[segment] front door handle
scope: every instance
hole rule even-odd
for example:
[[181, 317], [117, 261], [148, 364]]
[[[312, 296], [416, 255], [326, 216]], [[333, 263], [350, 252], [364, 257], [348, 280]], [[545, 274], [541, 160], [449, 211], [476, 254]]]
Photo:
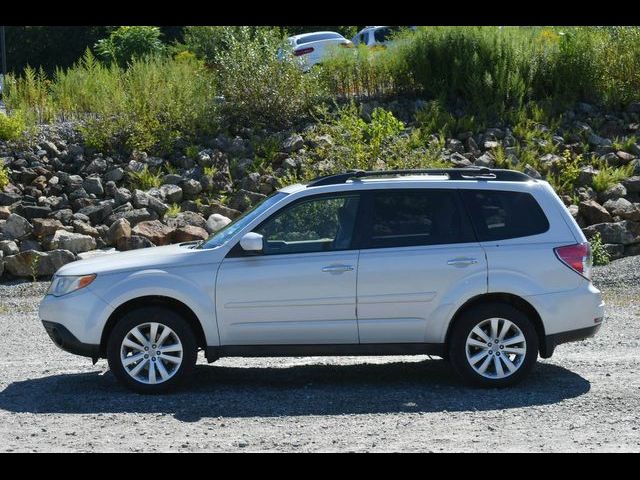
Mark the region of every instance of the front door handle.
[[353, 271], [354, 267], [350, 265], [329, 265], [331, 266], [326, 266], [322, 268], [322, 272], [334, 273], [338, 273], [348, 271]]
[[458, 267], [465, 267], [474, 264], [478, 263], [478, 260], [476, 258], [462, 257], [461, 258], [457, 258], [451, 259], [447, 261], [447, 265]]

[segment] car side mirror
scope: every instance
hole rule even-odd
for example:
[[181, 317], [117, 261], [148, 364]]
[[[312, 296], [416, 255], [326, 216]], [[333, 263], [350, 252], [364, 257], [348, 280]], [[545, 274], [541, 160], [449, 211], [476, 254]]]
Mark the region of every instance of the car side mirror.
[[263, 235], [253, 232], [249, 232], [242, 237], [240, 241], [240, 246], [244, 251], [257, 253], [258, 252], [262, 252], [263, 248]]

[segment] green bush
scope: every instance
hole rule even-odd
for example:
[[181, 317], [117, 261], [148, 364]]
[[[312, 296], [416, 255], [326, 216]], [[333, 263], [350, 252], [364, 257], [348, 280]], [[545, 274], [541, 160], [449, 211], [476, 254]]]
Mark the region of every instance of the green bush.
[[222, 105], [224, 117], [233, 127], [260, 126], [276, 129], [288, 127], [307, 116], [314, 106], [318, 104], [323, 97], [323, 93], [315, 73], [303, 73], [295, 57], [288, 55], [278, 60], [278, 48], [287, 48], [281, 39], [270, 31], [257, 31], [253, 37], [249, 28], [242, 27], [237, 35], [229, 40], [228, 49], [218, 55], [219, 91], [225, 99]]
[[131, 189], [138, 189], [146, 191], [150, 189], [159, 187], [162, 183], [162, 179], [163, 175], [161, 171], [151, 171], [146, 164], [140, 172], [133, 171], [128, 173], [129, 185]]
[[356, 50], [340, 49], [322, 66], [322, 78], [334, 95], [354, 97], [388, 95], [415, 92], [428, 99], [440, 99], [446, 104], [482, 117], [503, 117], [509, 110], [520, 108], [531, 101], [544, 102], [549, 100], [557, 110], [578, 101], [584, 101], [617, 107], [640, 99], [640, 27], [471, 27], [443, 26], [439, 27], [419, 27], [416, 32], [407, 32], [386, 50], [376, 51], [362, 47]]
[[604, 247], [602, 241], [600, 233], [597, 231], [590, 241], [591, 248], [593, 260], [593, 265], [605, 265], [610, 262], [610, 258], [609, 254]]
[[3, 163], [5, 162], [0, 161], [0, 191], [9, 184], [9, 174], [8, 167]]
[[633, 174], [634, 168], [633, 163], [622, 167], [613, 167], [609, 165], [604, 161], [600, 161], [597, 165], [598, 170], [597, 174], [593, 177], [592, 184], [594, 190], [598, 192], [602, 192], [619, 182], [628, 178]]
[[[0, 140], [16, 140], [21, 137], [25, 129], [25, 122], [20, 111], [18, 113], [8, 116], [3, 113], [0, 113]], [[3, 166], [5, 165], [0, 165], [0, 170]], [[0, 171], [0, 180], [1, 178], [1, 169]]]
[[139, 59], [151, 55], [157, 55], [164, 52], [165, 47], [160, 39], [161, 32], [159, 27], [151, 26], [122, 26], [112, 32], [109, 37], [98, 41], [94, 47], [97, 53], [104, 59], [109, 62], [114, 62], [121, 66], [125, 66], [135, 59]]
[[307, 178], [319, 175], [341, 172], [351, 169], [399, 169], [443, 166], [442, 153], [444, 146], [441, 137], [430, 138], [428, 142], [423, 141], [416, 132], [412, 135], [405, 132], [405, 126], [388, 111], [378, 107], [372, 112], [370, 123], [361, 118], [359, 107], [353, 102], [341, 108], [334, 114], [323, 112], [314, 135], [331, 139], [328, 141], [319, 141], [310, 154], [319, 161], [307, 163], [303, 177]]
[[82, 120], [81, 130], [88, 145], [103, 151], [123, 150], [127, 151], [140, 150], [161, 154], [170, 150], [173, 142], [180, 137], [190, 141], [201, 135], [211, 134], [217, 127], [217, 119], [214, 84], [214, 75], [198, 60], [191, 58], [148, 57], [143, 59], [134, 59], [126, 70], [116, 64], [105, 65], [97, 61], [88, 49], [82, 59], [72, 68], [66, 70], [58, 69], [52, 81], [42, 74], [28, 68], [23, 77], [9, 79], [6, 102], [8, 109], [24, 112], [29, 123], [39, 123], [63, 120]]
[[396, 43], [387, 48], [372, 49], [364, 45], [359, 45], [356, 49], [346, 48], [335, 48], [329, 52], [328, 56], [323, 62], [321, 70], [321, 79], [331, 93], [336, 97], [353, 98], [360, 98], [394, 96], [400, 94], [411, 94], [415, 92], [416, 87], [402, 51], [405, 43]]

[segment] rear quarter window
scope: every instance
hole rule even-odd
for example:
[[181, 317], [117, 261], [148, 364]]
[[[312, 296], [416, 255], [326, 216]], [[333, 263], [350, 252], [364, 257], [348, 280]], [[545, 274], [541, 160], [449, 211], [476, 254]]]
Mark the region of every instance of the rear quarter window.
[[479, 241], [487, 241], [502, 240], [537, 235], [548, 231], [549, 223], [547, 218], [539, 204], [531, 194], [524, 192], [485, 190], [461, 190], [462, 197], [470, 213]]

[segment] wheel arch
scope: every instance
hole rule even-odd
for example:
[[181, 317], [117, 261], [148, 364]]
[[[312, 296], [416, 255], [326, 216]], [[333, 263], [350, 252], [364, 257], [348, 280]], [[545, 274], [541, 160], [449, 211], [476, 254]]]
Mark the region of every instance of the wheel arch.
[[445, 345], [449, 345], [450, 336], [454, 326], [458, 319], [467, 311], [480, 305], [499, 302], [513, 306], [522, 312], [530, 318], [534, 325], [536, 333], [538, 336], [540, 354], [542, 358], [548, 358], [552, 352], [547, 352], [545, 338], [545, 331], [543, 322], [537, 310], [528, 301], [517, 295], [504, 292], [498, 292], [494, 293], [486, 293], [472, 297], [459, 307], [449, 323], [445, 337]]
[[118, 306], [110, 315], [102, 332], [99, 351], [101, 357], [105, 357], [108, 339], [113, 329], [119, 320], [127, 313], [136, 309], [151, 306], [159, 306], [170, 309], [181, 315], [186, 320], [193, 332], [196, 338], [197, 346], [201, 348], [206, 349], [207, 344], [205, 334], [199, 319], [190, 307], [177, 299], [164, 296], [155, 295], [151, 296], [142, 296], [131, 299]]

